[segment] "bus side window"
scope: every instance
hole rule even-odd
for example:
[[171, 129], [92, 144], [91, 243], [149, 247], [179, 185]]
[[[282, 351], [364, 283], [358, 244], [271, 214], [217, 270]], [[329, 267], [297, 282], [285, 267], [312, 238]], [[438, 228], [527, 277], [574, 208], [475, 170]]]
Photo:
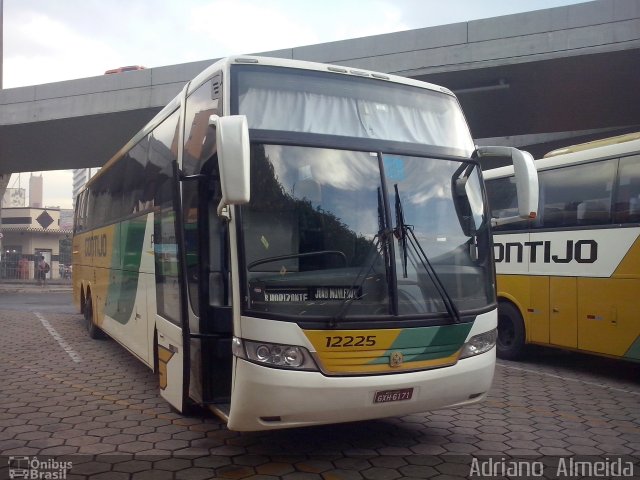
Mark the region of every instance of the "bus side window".
[[156, 305], [157, 313], [176, 325], [181, 325], [180, 312], [180, 300], [178, 250], [173, 199], [173, 176], [172, 167], [177, 157], [177, 146], [179, 114], [177, 110], [154, 130], [149, 140], [149, 165], [154, 177], [146, 180], [153, 182], [154, 224], [154, 248], [156, 283]]
[[109, 215], [112, 206], [111, 201], [111, 190], [110, 185], [109, 172], [107, 171], [94, 181], [91, 191], [91, 210], [89, 213], [89, 217], [91, 224], [91, 228], [96, 228], [109, 222]]
[[209, 218], [209, 242], [208, 246], [209, 250], [209, 305], [214, 306], [221, 306], [230, 305], [228, 282], [228, 274], [229, 268], [227, 226], [225, 221], [216, 214], [217, 206], [221, 199], [221, 192], [219, 180], [215, 182], [213, 187], [214, 191], [211, 196], [209, 202], [208, 214]]
[[125, 216], [142, 212], [148, 210], [154, 203], [147, 200], [153, 200], [153, 192], [148, 195], [149, 198], [145, 198], [145, 191], [149, 185], [154, 186], [153, 182], [155, 179], [155, 174], [149, 167], [149, 161], [148, 156], [150, 133], [134, 146], [128, 154], [129, 158], [123, 178], [123, 182], [125, 186], [122, 201], [121, 215]]
[[86, 202], [85, 200], [88, 194], [88, 190], [85, 190], [77, 196], [76, 202], [76, 206], [74, 226], [74, 233], [78, 233], [83, 231], [85, 227], [85, 212]]
[[615, 204], [615, 213], [614, 223], [640, 223], [640, 155], [633, 156], [620, 159], [617, 194]]
[[587, 225], [609, 223], [609, 206], [604, 202], [600, 200], [586, 200], [586, 201], [579, 203], [576, 210], [577, 222], [580, 225]]
[[546, 170], [539, 173], [542, 211], [541, 227], [564, 227], [586, 225], [610, 225], [613, 187], [615, 176], [617, 160], [615, 159]]

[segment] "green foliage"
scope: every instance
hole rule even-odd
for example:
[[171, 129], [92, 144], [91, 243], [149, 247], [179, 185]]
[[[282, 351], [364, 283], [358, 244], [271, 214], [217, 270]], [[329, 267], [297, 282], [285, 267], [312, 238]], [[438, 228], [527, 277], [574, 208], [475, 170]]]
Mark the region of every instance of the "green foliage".
[[59, 263], [66, 265], [70, 265], [72, 262], [72, 240], [70, 236], [67, 236], [59, 240]]

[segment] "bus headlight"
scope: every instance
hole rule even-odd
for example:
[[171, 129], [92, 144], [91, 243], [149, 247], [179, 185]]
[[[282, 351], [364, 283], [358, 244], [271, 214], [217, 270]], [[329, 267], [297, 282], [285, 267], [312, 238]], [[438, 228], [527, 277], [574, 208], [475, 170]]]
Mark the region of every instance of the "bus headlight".
[[493, 330], [473, 336], [468, 342], [464, 344], [460, 357], [462, 359], [484, 353], [492, 349], [496, 345], [497, 337], [497, 329], [493, 329]]
[[260, 342], [245, 340], [234, 337], [232, 345], [234, 355], [252, 362], [272, 367], [279, 368], [302, 370], [312, 370], [316, 371], [317, 367], [311, 355], [307, 349], [301, 346], [277, 344], [265, 342]]

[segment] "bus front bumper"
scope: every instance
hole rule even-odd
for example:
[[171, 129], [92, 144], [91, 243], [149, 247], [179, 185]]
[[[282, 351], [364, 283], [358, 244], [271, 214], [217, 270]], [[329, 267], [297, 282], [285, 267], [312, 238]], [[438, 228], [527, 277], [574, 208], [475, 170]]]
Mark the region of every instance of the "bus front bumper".
[[[228, 429], [242, 431], [254, 431], [356, 421], [396, 416], [470, 404], [483, 400], [492, 384], [495, 366], [495, 348], [486, 353], [461, 360], [452, 366], [423, 371], [381, 375], [328, 377], [318, 372], [280, 370], [257, 365], [236, 357], [233, 392], [228, 422]], [[375, 403], [374, 398], [377, 392], [396, 390], [406, 391], [412, 389], [410, 399]]]

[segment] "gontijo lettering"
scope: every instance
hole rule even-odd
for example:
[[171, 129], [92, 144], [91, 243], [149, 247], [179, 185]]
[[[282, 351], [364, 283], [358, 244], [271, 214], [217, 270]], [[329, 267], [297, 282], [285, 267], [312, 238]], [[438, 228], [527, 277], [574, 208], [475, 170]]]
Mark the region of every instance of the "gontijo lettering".
[[509, 242], [505, 243], [495, 242], [494, 246], [495, 262], [500, 263], [523, 262], [525, 252], [528, 250], [529, 263], [568, 263], [574, 261], [578, 263], [594, 263], [598, 258], [598, 243], [594, 240], [580, 240], [575, 242], [572, 240], [567, 240], [564, 245], [558, 247], [550, 241]]
[[98, 235], [89, 236], [85, 238], [84, 247], [84, 255], [90, 257], [107, 257], [107, 238], [106, 234], [102, 234]]

